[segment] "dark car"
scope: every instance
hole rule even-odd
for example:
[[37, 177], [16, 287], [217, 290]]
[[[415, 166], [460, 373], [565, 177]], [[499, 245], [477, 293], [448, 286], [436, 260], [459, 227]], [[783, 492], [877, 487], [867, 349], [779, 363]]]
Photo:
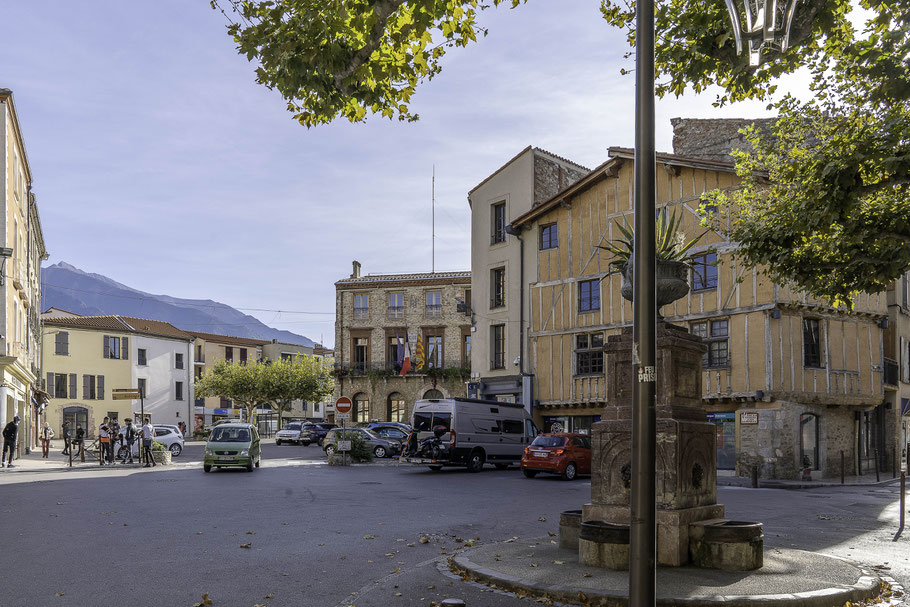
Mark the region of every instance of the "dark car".
[[579, 474], [590, 474], [591, 468], [591, 441], [589, 436], [575, 433], [547, 433], [538, 435], [530, 445], [525, 448], [521, 460], [521, 469], [526, 477], [532, 478], [541, 472], [561, 475], [564, 480], [573, 480]]
[[407, 440], [410, 434], [410, 430], [399, 424], [373, 424], [369, 430], [377, 436], [386, 440], [398, 441], [404, 444]]
[[303, 427], [300, 434], [301, 442], [305, 446], [313, 443], [322, 446], [326, 433], [337, 425], [329, 422], [308, 423]]

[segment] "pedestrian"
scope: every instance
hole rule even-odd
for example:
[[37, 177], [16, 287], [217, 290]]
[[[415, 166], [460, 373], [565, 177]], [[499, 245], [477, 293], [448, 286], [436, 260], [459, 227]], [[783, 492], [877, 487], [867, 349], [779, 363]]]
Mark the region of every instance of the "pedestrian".
[[20, 418], [17, 414], [4, 428], [2, 434], [4, 441], [3, 450], [0, 454], [0, 467], [3, 467], [3, 459], [9, 451], [7, 467], [10, 468], [14, 467], [12, 462], [15, 450]]
[[186, 426], [185, 422], [181, 421], [180, 421], [178, 425], [182, 436], [185, 437], [186, 433]]
[[118, 421], [115, 417], [111, 423], [111, 448], [109, 454], [109, 461], [112, 465], [114, 463], [115, 455], [119, 453], [119, 449], [122, 443], [122, 439], [121, 428]]
[[42, 444], [42, 458], [48, 458], [49, 456], [50, 442], [54, 435], [54, 433], [47, 421], [45, 421], [44, 426], [41, 431], [40, 439]]
[[[126, 428], [123, 430], [126, 443], [127, 454], [129, 458], [129, 463], [134, 463], [132, 451], [136, 436], [136, 428], [133, 426], [131, 418], [126, 418]], [[124, 458], [121, 463], [126, 463]]]
[[147, 417], [143, 426], [142, 427], [142, 436], [143, 452], [146, 459], [146, 463], [144, 467], [152, 467], [157, 466], [153, 458], [151, 449], [153, 440], [154, 432], [150, 419]]
[[77, 423], [76, 428], [74, 445], [77, 451], [76, 455], [79, 455], [81, 462], [85, 462], [84, 440], [85, 432], [84, 428], [82, 428], [81, 424]]
[[64, 448], [61, 455], [70, 455], [71, 449], [71, 433], [68, 420], [64, 420], [62, 427], [62, 434], [64, 442]]
[[99, 428], [100, 458], [100, 465], [103, 466], [108, 458], [108, 454], [111, 447], [111, 442], [109, 421], [109, 417], [104, 417], [103, 421]]

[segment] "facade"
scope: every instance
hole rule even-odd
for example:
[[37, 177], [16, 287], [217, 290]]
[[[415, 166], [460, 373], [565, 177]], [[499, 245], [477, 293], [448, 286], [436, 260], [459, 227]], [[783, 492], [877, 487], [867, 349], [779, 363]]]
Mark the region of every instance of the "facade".
[[882, 440], [886, 445], [894, 441], [895, 448], [882, 454], [882, 464], [894, 466], [906, 465], [908, 452], [910, 448], [910, 274], [905, 274], [902, 278], [894, 283], [887, 293], [888, 313], [888, 325], [885, 331], [885, 393], [884, 422], [881, 427], [883, 435]]
[[[115, 418], [122, 422], [127, 418], [138, 419], [143, 413], [155, 423], [177, 424], [182, 421], [189, 425], [190, 405], [192, 401], [192, 376], [190, 360], [192, 336], [164, 322], [116, 315], [102, 316], [56, 316], [43, 315], [43, 359], [44, 381], [50, 400], [45, 411], [46, 419], [54, 429], [60, 429], [64, 420], [69, 420], [72, 430], [79, 424], [85, 429], [87, 436], [94, 437], [104, 416]], [[145, 397], [141, 400], [114, 400], [112, 396], [114, 389], [138, 388]]]
[[472, 310], [473, 342], [471, 361], [472, 379], [470, 396], [529, 403], [533, 400], [527, 355], [528, 300], [527, 295], [528, 278], [536, 275], [536, 244], [508, 231], [511, 222], [588, 173], [589, 169], [530, 145], [470, 191], [468, 198], [472, 213], [471, 235], [472, 297], [468, 302]]
[[[313, 418], [325, 420], [334, 416], [334, 411], [335, 399], [333, 394], [329, 394], [322, 402], [313, 404]], [[335, 362], [334, 351], [318, 344], [314, 347], [314, 356], [321, 361], [330, 369], [334, 368]]]
[[[352, 421], [409, 421], [414, 403], [417, 399], [464, 396], [469, 373], [473, 334], [470, 329], [471, 274], [467, 272], [448, 272], [362, 276], [360, 262], [354, 261], [352, 275], [335, 283], [336, 291], [335, 365], [336, 375], [335, 397], [348, 396], [353, 401]], [[410, 345], [412, 369], [401, 376], [404, 342]], [[425, 363], [420, 367], [416, 357], [418, 347], [424, 349]], [[333, 418], [333, 408], [328, 415]]]
[[[221, 359], [235, 362], [258, 361], [263, 359], [263, 348], [269, 341], [189, 331], [194, 338], [193, 353], [194, 381], [204, 374], [206, 368], [210, 368]], [[241, 407], [235, 407], [231, 401], [222, 397], [194, 398], [194, 429], [208, 425], [220, 419], [241, 417]]]
[[36, 445], [40, 418], [39, 409], [46, 399], [40, 387], [41, 343], [41, 330], [39, 318], [40, 294], [40, 264], [47, 256], [36, 200], [32, 191], [32, 175], [12, 93], [9, 89], [0, 89], [0, 196], [3, 203], [2, 219], [3, 225], [0, 249], [1, 288], [0, 333], [0, 427], [17, 415], [21, 418], [16, 456]]
[[[840, 475], [842, 453], [847, 475], [874, 471], [874, 455], [893, 450], [893, 442], [884, 441], [884, 327], [888, 312], [885, 294], [860, 294], [852, 311], [831, 307], [769, 280], [757, 268], [738, 265], [731, 255], [731, 245], [711, 231], [691, 251], [690, 294], [661, 310], [666, 320], [703, 337], [708, 347], [701, 376], [703, 404], [717, 426], [718, 467], [745, 473], [756, 464], [765, 478], [793, 478], [806, 466], [816, 477]], [[603, 344], [632, 321], [631, 304], [620, 297], [621, 276], [609, 273], [610, 253], [598, 248], [619, 235], [615, 225], [624, 216], [632, 223], [633, 151], [611, 147], [611, 159], [580, 180], [512, 221], [511, 227], [535, 246], [537, 261], [526, 275], [529, 286], [529, 352], [535, 398], [534, 418], [546, 430], [585, 431], [600, 417], [611, 379], [605, 373]], [[698, 234], [700, 194], [715, 188], [736, 188], [738, 179], [730, 162], [658, 153], [657, 205], [680, 215], [687, 240]]]

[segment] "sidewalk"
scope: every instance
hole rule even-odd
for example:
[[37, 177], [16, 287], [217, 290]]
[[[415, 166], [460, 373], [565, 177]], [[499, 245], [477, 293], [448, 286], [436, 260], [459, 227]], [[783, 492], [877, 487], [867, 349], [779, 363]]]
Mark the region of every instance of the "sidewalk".
[[114, 465], [101, 466], [97, 458], [86, 452], [86, 459], [84, 463], [78, 458], [74, 458], [70, 467], [69, 456], [62, 455], [63, 440], [52, 440], [48, 459], [42, 457], [40, 446], [29, 454], [24, 454], [18, 459], [14, 459], [12, 468], [0, 468], [0, 473], [10, 473], [56, 472], [74, 470], [82, 470], [129, 469], [142, 467], [134, 457], [134, 464], [120, 464], [118, 460]]
[[[860, 476], [845, 476], [843, 485], [838, 478], [827, 478], [809, 481], [759, 478], [759, 488], [792, 489], [806, 489], [823, 487], [854, 486], [878, 486], [887, 485], [893, 482], [899, 482], [900, 476], [893, 478], [891, 472], [882, 472], [878, 482], [874, 473]], [[751, 477], [732, 476], [717, 474], [717, 486], [734, 486], [751, 488]]]

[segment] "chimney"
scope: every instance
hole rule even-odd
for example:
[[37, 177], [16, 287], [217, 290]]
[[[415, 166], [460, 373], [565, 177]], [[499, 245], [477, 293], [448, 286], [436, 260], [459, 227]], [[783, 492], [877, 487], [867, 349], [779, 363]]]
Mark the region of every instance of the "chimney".
[[361, 265], [359, 261], [354, 260], [352, 263], [353, 269], [352, 273], [350, 278], [361, 278]]

